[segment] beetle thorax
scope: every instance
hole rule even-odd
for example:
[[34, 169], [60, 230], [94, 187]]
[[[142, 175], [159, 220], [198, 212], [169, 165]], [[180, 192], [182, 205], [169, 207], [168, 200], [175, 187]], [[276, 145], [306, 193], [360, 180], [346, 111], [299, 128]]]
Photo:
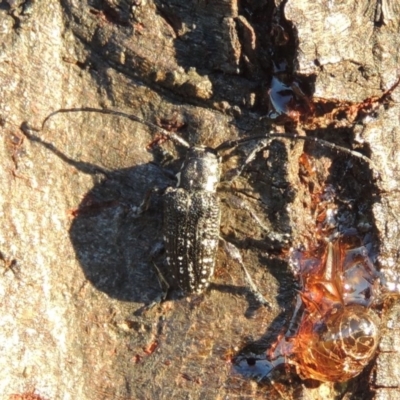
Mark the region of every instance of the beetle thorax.
[[177, 175], [178, 180], [177, 187], [190, 191], [197, 190], [211, 192], [216, 192], [216, 187], [220, 180], [220, 163], [217, 155], [207, 148], [203, 147], [195, 147], [188, 150], [185, 160], [180, 171]]

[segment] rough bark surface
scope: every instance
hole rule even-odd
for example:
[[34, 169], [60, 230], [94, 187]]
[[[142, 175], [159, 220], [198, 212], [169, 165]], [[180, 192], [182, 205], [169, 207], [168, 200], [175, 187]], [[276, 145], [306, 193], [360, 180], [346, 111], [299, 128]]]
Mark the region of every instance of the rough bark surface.
[[[326, 107], [353, 110], [367, 99], [377, 99], [398, 80], [400, 8], [399, 1], [345, 1], [339, 2], [289, 0], [285, 2], [217, 0], [213, 1], [162, 0], [18, 1], [0, 3], [1, 230], [0, 245], [2, 268], [0, 279], [1, 306], [0, 325], [1, 361], [0, 397], [6, 399], [105, 399], [224, 399], [233, 398], [372, 399], [387, 400], [400, 398], [399, 344], [396, 340], [400, 318], [395, 299], [383, 311], [383, 337], [377, 358], [362, 375], [343, 385], [302, 383], [293, 373], [272, 384], [267, 378], [259, 382], [231, 366], [234, 357], [249, 349], [262, 352], [274, 343], [291, 318], [296, 282], [279, 244], [275, 243], [232, 198], [234, 191], [255, 210], [267, 228], [290, 235], [290, 246], [299, 246], [312, 240], [315, 217], [310, 206], [312, 187], [334, 186], [342, 223], [370, 235], [377, 264], [385, 278], [386, 291], [399, 292], [400, 278], [399, 170], [400, 166], [399, 89], [394, 90], [389, 101], [371, 101], [375, 107], [359, 114], [322, 112]], [[54, 110], [73, 107], [90, 107], [116, 109], [140, 116], [149, 122], [175, 118], [185, 124], [179, 133], [192, 143], [214, 146], [228, 139], [265, 132], [273, 126], [282, 131], [292, 128], [368, 154], [374, 167], [352, 157], [315, 145], [275, 141], [251, 163], [234, 185], [221, 185], [222, 213], [221, 234], [237, 244], [253, 278], [271, 302], [271, 309], [257, 308], [246, 286], [240, 267], [220, 250], [214, 284], [204, 297], [170, 300], [142, 315], [139, 311], [161, 293], [150, 257], [153, 246], [161, 240], [161, 202], [155, 198], [146, 214], [135, 218], [130, 207], [139, 205], [150, 189], [174, 184], [167, 173], [154, 162], [154, 154], [146, 150], [155, 132], [141, 124], [108, 115], [78, 112], [54, 115], [41, 130], [44, 119]], [[278, 93], [287, 111], [267, 108], [273, 100], [272, 76], [283, 82], [293, 101], [284, 101], [288, 93]], [[304, 103], [304, 98], [314, 99], [314, 106], [304, 110], [308, 118], [289, 119], [294, 100]], [[301, 178], [299, 157], [305, 152], [316, 173], [306, 183]], [[225, 172], [244, 159], [249, 147], [223, 162]], [[178, 156], [183, 154], [168, 142], [166, 146]]]

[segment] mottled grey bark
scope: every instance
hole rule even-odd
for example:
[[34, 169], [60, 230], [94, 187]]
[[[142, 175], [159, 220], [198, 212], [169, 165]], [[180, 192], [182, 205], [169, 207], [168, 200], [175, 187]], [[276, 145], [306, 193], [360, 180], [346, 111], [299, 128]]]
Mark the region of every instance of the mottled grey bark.
[[[191, 142], [214, 146], [230, 138], [264, 132], [272, 126], [266, 118], [272, 72], [281, 69], [278, 79], [299, 82], [309, 98], [337, 106], [341, 102], [361, 102], [390, 88], [398, 78], [399, 2], [343, 1], [339, 3], [322, 1], [248, 2], [239, 5], [234, 1], [71, 1], [24, 1], [0, 3], [1, 41], [0, 59], [1, 175], [2, 222], [0, 244], [2, 256], [0, 337], [2, 345], [0, 391], [7, 400], [12, 394], [34, 393], [44, 399], [131, 399], [302, 398], [393, 399], [399, 397], [398, 364], [392, 363], [399, 349], [384, 339], [375, 365], [347, 385], [319, 385], [313, 389], [297, 380], [271, 385], [234, 372], [230, 360], [252, 342], [257, 350], [271, 346], [290, 319], [295, 295], [293, 277], [278, 244], [257, 226], [246, 210], [233, 208], [231, 185], [222, 185], [222, 234], [237, 244], [254, 280], [272, 303], [272, 309], [255, 309], [239, 266], [219, 250], [215, 283], [203, 299], [171, 300], [141, 316], [137, 311], [161, 294], [150, 258], [151, 249], [161, 238], [161, 201], [155, 197], [146, 215], [135, 218], [131, 211], [153, 186], [164, 187], [173, 183], [145, 147], [155, 136], [149, 127], [109, 115], [83, 113], [57, 114], [39, 131], [46, 116], [62, 107], [104, 107], [126, 111], [152, 122], [175, 115], [186, 124], [180, 133]], [[310, 186], [331, 184], [336, 189], [342, 223], [368, 233], [390, 289], [395, 290], [399, 272], [399, 126], [398, 89], [389, 104], [378, 104], [375, 110], [356, 120], [323, 118], [324, 124], [297, 124], [298, 129], [368, 154], [381, 175], [376, 179], [369, 165], [342, 154], [301, 143], [275, 142], [251, 164], [233, 186], [269, 228], [289, 234], [291, 245], [298, 246], [312, 239], [315, 216], [310, 208]], [[299, 156], [304, 152], [309, 156], [318, 174], [306, 184], [299, 177]], [[386, 334], [398, 328], [397, 314], [389, 309]], [[225, 172], [235, 167], [236, 157], [224, 161]], [[29, 141], [23, 132], [36, 135]], [[166, 147], [179, 154], [169, 142]], [[295, 125], [286, 121], [286, 130]], [[238, 153], [243, 158], [248, 147]]]

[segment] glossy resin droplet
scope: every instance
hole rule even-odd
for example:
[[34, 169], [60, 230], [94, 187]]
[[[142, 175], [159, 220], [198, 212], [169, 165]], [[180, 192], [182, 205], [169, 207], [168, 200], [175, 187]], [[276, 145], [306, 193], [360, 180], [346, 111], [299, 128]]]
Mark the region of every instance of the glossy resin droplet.
[[346, 381], [359, 374], [374, 356], [379, 340], [379, 319], [375, 312], [362, 306], [356, 305], [351, 305], [337, 310], [333, 310], [331, 315], [325, 317], [323, 321], [317, 321], [306, 317], [301, 323], [300, 330], [294, 341], [294, 351], [299, 374], [303, 379], [313, 379], [321, 381], [340, 382]]
[[298, 373], [302, 378], [330, 382], [344, 382], [358, 375], [373, 358], [379, 342], [380, 332], [380, 320], [377, 314], [369, 308], [375, 297], [375, 288], [378, 275], [368, 255], [367, 249], [363, 246], [355, 246], [353, 238], [342, 238], [333, 243], [329, 243], [323, 256], [319, 258], [315, 257], [310, 253], [296, 252], [294, 256], [301, 286], [297, 301], [297, 305], [288, 334], [279, 342], [272, 354], [273, 358], [285, 356], [287, 362], [295, 365]]

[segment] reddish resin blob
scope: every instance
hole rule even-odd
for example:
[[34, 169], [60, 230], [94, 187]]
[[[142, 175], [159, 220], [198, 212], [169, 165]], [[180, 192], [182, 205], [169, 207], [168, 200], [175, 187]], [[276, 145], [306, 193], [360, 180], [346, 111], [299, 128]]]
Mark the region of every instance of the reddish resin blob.
[[329, 243], [323, 257], [313, 257], [309, 253], [295, 252], [294, 258], [302, 286], [298, 298], [297, 305], [290, 329], [292, 333], [281, 340], [273, 352], [273, 358], [284, 356], [287, 362], [295, 365], [301, 378], [330, 382], [341, 382], [346, 381], [359, 374], [374, 356], [379, 340], [379, 327], [380, 321], [376, 313], [369, 308], [374, 298], [377, 274], [364, 246], [354, 247], [354, 237], [337, 239], [334, 243]]

